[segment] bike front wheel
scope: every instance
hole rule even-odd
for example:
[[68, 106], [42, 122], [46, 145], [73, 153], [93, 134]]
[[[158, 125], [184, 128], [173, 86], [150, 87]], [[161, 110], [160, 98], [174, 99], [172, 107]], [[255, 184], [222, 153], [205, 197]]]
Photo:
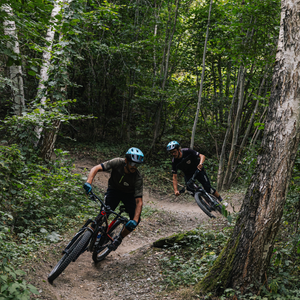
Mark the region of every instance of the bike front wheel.
[[92, 233], [90, 230], [86, 230], [80, 235], [75, 239], [73, 243], [54, 268], [53, 269], [48, 276], [48, 282], [52, 284], [55, 279], [62, 273], [69, 264], [77, 258], [86, 247], [91, 237]]
[[[101, 238], [98, 245], [96, 246], [94, 251], [93, 252], [92, 258], [95, 263], [97, 263], [101, 261], [105, 258], [106, 258], [108, 254], [112, 251], [109, 246], [112, 244], [114, 238], [121, 233], [122, 230], [124, 225], [121, 221], [117, 220], [112, 226], [107, 233], [103, 236]], [[107, 236], [109, 235], [112, 239], [112, 240]]]
[[208, 194], [207, 197], [211, 198], [209, 199], [211, 203], [211, 206], [213, 206], [213, 209], [221, 214], [222, 214], [222, 204], [218, 199], [217, 197], [211, 194]]
[[204, 213], [211, 218], [215, 218], [216, 217], [212, 214], [211, 213], [207, 207], [210, 204], [206, 202], [204, 197], [203, 196], [200, 192], [196, 192], [194, 197], [196, 201], [197, 204]]

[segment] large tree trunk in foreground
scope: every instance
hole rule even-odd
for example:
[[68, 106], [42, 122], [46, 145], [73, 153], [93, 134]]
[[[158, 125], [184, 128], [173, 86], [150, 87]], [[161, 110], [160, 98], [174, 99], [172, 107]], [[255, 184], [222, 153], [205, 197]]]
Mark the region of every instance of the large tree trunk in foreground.
[[195, 288], [199, 291], [213, 291], [218, 293], [229, 287], [237, 288], [244, 294], [248, 289], [255, 293], [265, 281], [268, 276], [267, 272], [274, 244], [275, 237], [278, 231], [283, 211], [288, 187], [299, 142], [300, 96], [299, 84], [300, 72], [300, 54], [299, 50], [300, 46], [300, 21], [298, 14], [300, 3], [293, 0], [282, 1], [281, 25], [270, 102], [261, 149], [258, 158], [256, 169], [246, 195], [233, 233], [226, 246], [207, 275]]

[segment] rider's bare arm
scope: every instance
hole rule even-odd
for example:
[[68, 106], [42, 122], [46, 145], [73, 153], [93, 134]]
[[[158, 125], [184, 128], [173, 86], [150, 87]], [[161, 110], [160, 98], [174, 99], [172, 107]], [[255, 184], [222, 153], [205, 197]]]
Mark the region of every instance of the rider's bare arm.
[[205, 156], [203, 154], [199, 154], [200, 162], [198, 166], [197, 167], [200, 171], [203, 167], [203, 164], [205, 160]]
[[143, 205], [143, 201], [141, 197], [139, 198], [134, 199], [136, 200], [136, 205], [135, 214], [133, 220], [134, 220], [138, 223], [142, 210]]
[[178, 191], [178, 185], [177, 174], [173, 174], [173, 186], [175, 195], [177, 196], [181, 193]]
[[100, 164], [98, 165], [93, 167], [90, 172], [88, 176], [87, 182], [91, 184], [92, 184], [92, 182], [97, 173], [97, 172], [102, 171], [103, 171], [102, 165]]
[[[143, 203], [142, 198], [140, 197], [135, 199], [136, 201], [136, 205], [135, 214], [133, 220], [135, 220], [138, 224], [138, 221], [140, 217], [142, 209]], [[130, 231], [124, 227], [121, 234], [122, 238], [126, 237], [127, 235], [131, 233], [131, 231]]]

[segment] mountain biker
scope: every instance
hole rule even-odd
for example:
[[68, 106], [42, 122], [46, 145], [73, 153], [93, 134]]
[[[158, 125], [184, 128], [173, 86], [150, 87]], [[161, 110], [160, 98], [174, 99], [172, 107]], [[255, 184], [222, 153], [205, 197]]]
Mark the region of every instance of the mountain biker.
[[136, 228], [139, 223], [143, 204], [142, 198], [143, 190], [143, 180], [137, 168], [138, 165], [142, 164], [144, 160], [144, 156], [141, 150], [132, 146], [126, 153], [125, 158], [115, 158], [95, 166], [90, 171], [87, 181], [83, 186], [88, 195], [92, 190], [91, 184], [98, 171], [105, 171], [112, 170], [108, 183], [108, 188], [105, 195], [105, 204], [109, 206], [113, 210], [115, 210], [121, 200], [125, 206], [125, 210], [129, 215], [130, 219], [126, 224], [120, 235], [114, 238], [113, 243], [109, 246], [114, 252], [125, 237]]
[[[181, 148], [180, 144], [176, 141], [170, 141], [167, 146], [167, 150], [173, 157], [172, 162], [173, 184], [174, 192], [176, 196], [180, 195], [178, 188], [177, 171], [179, 170], [183, 171], [184, 175], [185, 182], [187, 182], [191, 179], [193, 175], [198, 168], [199, 172], [195, 178], [201, 183], [205, 191], [217, 197], [219, 201], [224, 201], [218, 192], [218, 191], [211, 186], [209, 179], [205, 171], [203, 164], [205, 160], [205, 155], [201, 154], [194, 150], [187, 148]], [[227, 202], [223, 202], [224, 205], [227, 206]]]

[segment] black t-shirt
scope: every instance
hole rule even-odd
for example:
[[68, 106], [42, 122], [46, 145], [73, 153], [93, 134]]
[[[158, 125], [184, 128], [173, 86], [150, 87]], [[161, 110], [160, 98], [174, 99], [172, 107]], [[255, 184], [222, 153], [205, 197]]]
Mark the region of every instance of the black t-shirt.
[[197, 168], [200, 162], [200, 158], [199, 155], [201, 154], [194, 150], [187, 148], [183, 148], [181, 149], [182, 155], [183, 156], [179, 159], [172, 158], [172, 173], [176, 175], [178, 170], [181, 170], [186, 176], [193, 175]]
[[134, 193], [134, 197], [137, 198], [142, 197], [143, 193], [143, 180], [141, 175], [137, 169], [135, 173], [125, 173], [124, 168], [125, 164], [125, 159], [121, 158], [115, 158], [105, 162], [101, 164], [104, 171], [112, 170], [111, 175], [108, 182], [108, 188], [115, 189], [125, 193]]

